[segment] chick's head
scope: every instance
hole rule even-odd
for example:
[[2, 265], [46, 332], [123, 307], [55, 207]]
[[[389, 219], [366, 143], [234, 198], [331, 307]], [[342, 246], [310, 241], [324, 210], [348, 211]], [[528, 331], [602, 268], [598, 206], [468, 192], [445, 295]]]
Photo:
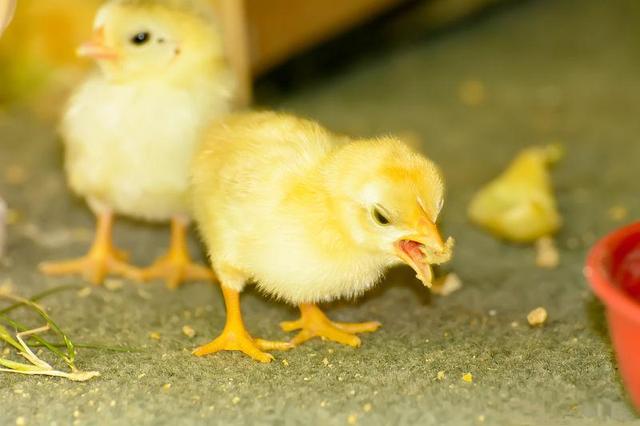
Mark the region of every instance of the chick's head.
[[188, 79], [192, 76], [194, 69], [224, 63], [224, 50], [222, 41], [211, 12], [205, 3], [197, 0], [112, 0], [104, 5], [97, 13], [94, 23], [94, 31], [92, 39], [78, 48], [78, 55], [95, 59], [106, 76], [113, 81], [126, 82], [139, 79], [172, 78], [177, 80]]
[[440, 172], [433, 162], [411, 150], [397, 139], [387, 138], [371, 141], [356, 142], [343, 147], [337, 155], [332, 174], [337, 194], [335, 204], [341, 219], [354, 241], [362, 248], [376, 254], [388, 256], [389, 263], [405, 262], [414, 269], [418, 277], [426, 286], [430, 286], [432, 278], [430, 265], [443, 263], [449, 260], [452, 252], [453, 241], [450, 237], [446, 242], [442, 239], [436, 223], [444, 202], [444, 186]]

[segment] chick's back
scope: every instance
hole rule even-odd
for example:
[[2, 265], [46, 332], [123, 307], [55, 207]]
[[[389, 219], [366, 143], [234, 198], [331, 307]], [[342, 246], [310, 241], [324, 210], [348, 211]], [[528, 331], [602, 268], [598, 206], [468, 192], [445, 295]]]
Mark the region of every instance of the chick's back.
[[[281, 211], [282, 201], [291, 187], [301, 178], [306, 178], [331, 151], [333, 136], [317, 124], [309, 121], [269, 112], [243, 114], [230, 117], [211, 127], [194, 161], [192, 180], [192, 210], [213, 259], [230, 258], [234, 264], [243, 257], [243, 247], [253, 246], [259, 239], [288, 230], [279, 227], [286, 224], [286, 214]], [[247, 220], [248, 215], [254, 219]]]

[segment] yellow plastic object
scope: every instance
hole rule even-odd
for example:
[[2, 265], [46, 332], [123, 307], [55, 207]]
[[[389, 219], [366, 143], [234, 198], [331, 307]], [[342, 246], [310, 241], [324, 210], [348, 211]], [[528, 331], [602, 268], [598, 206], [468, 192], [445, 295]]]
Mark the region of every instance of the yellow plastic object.
[[551, 235], [560, 228], [562, 220], [557, 209], [548, 168], [563, 156], [563, 149], [559, 144], [528, 148], [521, 152], [503, 173], [480, 190], [473, 198], [468, 210], [469, 217], [475, 223], [499, 237], [516, 242], [532, 242], [541, 237]]
[[[92, 65], [90, 61], [77, 58], [75, 52], [76, 48], [91, 35], [93, 17], [102, 0], [84, 0], [80, 1], [66, 0], [21, 0], [17, 2], [14, 19], [0, 40], [0, 104], [17, 102], [38, 103], [42, 101], [42, 96], [57, 99]], [[45, 105], [38, 109], [47, 109]]]

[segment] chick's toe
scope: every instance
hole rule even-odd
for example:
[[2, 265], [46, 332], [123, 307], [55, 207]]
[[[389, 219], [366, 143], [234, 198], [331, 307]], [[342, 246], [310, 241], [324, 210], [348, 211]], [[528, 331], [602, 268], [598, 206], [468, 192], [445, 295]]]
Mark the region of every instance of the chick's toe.
[[317, 306], [310, 304], [300, 304], [301, 316], [299, 320], [293, 321], [281, 322], [281, 328], [286, 331], [302, 330], [291, 341], [292, 345], [296, 346], [315, 337], [318, 337], [354, 347], [359, 347], [361, 344], [361, 339], [354, 333], [371, 332], [376, 331], [382, 324], [376, 321], [360, 323], [341, 323], [331, 321]]
[[54, 276], [81, 275], [86, 279], [96, 285], [100, 285], [109, 274], [113, 274], [136, 280], [140, 279], [140, 271], [135, 267], [126, 263], [127, 255], [122, 251], [114, 247], [111, 239], [112, 225], [112, 216], [109, 212], [98, 216], [98, 226], [93, 244], [87, 255], [77, 259], [55, 262], [44, 262], [39, 265], [39, 269], [47, 275]]

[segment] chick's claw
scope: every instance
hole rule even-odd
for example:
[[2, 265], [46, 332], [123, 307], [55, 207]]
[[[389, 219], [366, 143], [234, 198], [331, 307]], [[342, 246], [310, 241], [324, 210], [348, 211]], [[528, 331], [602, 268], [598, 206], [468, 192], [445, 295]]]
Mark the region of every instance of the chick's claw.
[[359, 347], [361, 344], [361, 339], [354, 333], [371, 332], [375, 331], [382, 325], [376, 321], [361, 323], [340, 323], [329, 320], [319, 308], [314, 305], [308, 305], [304, 304], [300, 306], [301, 316], [299, 320], [293, 321], [281, 322], [281, 328], [286, 331], [302, 330], [291, 341], [292, 345], [296, 346], [314, 337], [318, 337], [354, 347]]

